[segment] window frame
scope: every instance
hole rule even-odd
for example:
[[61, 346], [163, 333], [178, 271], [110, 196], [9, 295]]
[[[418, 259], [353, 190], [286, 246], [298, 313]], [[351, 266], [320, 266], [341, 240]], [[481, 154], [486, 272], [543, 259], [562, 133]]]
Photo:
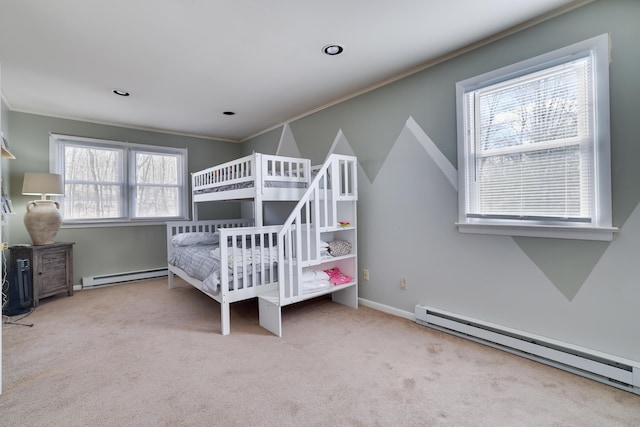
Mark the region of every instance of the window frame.
[[[105, 226], [148, 225], [164, 224], [168, 221], [189, 220], [189, 190], [188, 167], [188, 150], [184, 148], [157, 146], [119, 141], [66, 135], [51, 133], [49, 139], [50, 163], [50, 172], [60, 174], [65, 178], [64, 150], [66, 145], [72, 145], [120, 150], [122, 154], [122, 161], [121, 170], [122, 176], [120, 201], [121, 205], [121, 217], [111, 218], [68, 219], [63, 216], [63, 227]], [[178, 175], [179, 203], [177, 216], [159, 217], [135, 217], [136, 185], [136, 172], [135, 155], [140, 152], [151, 154], [178, 156]], [[60, 210], [64, 213], [64, 197], [53, 198], [61, 204]]]
[[[545, 54], [467, 79], [456, 83], [457, 140], [458, 158], [458, 220], [456, 224], [460, 232], [484, 234], [611, 241], [617, 228], [612, 226], [611, 193], [609, 90], [609, 34], [604, 34]], [[466, 121], [467, 110], [466, 99], [467, 95], [483, 88], [525, 77], [544, 70], [582, 58], [589, 55], [593, 57], [594, 101], [594, 134], [592, 140], [591, 160], [594, 168], [593, 203], [593, 216], [590, 222], [578, 221], [561, 221], [547, 218], [515, 219], [484, 217], [473, 214], [467, 211], [468, 198], [475, 197], [472, 186], [468, 185], [468, 163], [476, 161], [470, 157], [476, 148], [469, 148], [470, 143], [467, 139], [467, 131], [476, 132], [476, 127], [468, 129]]]

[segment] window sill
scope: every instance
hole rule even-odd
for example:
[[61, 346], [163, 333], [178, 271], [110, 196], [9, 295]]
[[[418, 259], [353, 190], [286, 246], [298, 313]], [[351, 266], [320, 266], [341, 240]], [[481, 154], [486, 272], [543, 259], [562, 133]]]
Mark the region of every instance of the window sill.
[[530, 237], [556, 238], [582, 240], [611, 241], [618, 230], [618, 227], [587, 227], [552, 225], [525, 225], [473, 223], [455, 223], [460, 233], [466, 233]]

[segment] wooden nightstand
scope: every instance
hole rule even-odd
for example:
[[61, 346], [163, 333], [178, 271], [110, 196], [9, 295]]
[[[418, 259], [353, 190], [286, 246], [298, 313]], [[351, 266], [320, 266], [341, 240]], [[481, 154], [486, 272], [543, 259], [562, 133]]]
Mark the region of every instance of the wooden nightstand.
[[69, 296], [73, 295], [73, 243], [53, 243], [55, 244], [33, 246], [29, 245], [10, 247], [11, 263], [9, 268], [13, 268], [16, 264], [16, 259], [29, 259], [33, 289], [33, 306], [36, 307], [40, 299], [64, 292]]

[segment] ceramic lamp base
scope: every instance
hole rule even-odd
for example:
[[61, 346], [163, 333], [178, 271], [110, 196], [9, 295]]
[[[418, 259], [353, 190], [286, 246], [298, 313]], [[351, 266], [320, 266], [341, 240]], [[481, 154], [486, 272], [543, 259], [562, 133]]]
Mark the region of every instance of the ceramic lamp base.
[[59, 202], [48, 200], [38, 200], [27, 203], [27, 210], [24, 217], [24, 224], [32, 241], [33, 245], [42, 245], [53, 244], [58, 231], [62, 222], [62, 216], [59, 210]]

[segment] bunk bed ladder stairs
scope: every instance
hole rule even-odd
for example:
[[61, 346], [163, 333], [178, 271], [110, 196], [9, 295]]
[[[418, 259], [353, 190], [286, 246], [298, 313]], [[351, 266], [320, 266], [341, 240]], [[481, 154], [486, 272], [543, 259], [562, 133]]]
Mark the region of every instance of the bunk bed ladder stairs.
[[303, 268], [318, 265], [322, 262], [320, 249], [321, 233], [338, 229], [338, 201], [352, 201], [353, 216], [355, 220], [355, 205], [357, 198], [357, 158], [350, 156], [331, 154], [320, 169], [303, 197], [301, 198], [278, 234], [279, 256], [279, 290], [259, 295], [259, 309], [260, 325], [278, 336], [282, 336], [281, 308], [288, 305], [326, 294], [331, 293], [333, 301], [352, 307], [357, 309], [357, 286], [349, 286], [339, 289], [333, 288], [317, 293], [307, 294], [303, 293], [300, 284]]

